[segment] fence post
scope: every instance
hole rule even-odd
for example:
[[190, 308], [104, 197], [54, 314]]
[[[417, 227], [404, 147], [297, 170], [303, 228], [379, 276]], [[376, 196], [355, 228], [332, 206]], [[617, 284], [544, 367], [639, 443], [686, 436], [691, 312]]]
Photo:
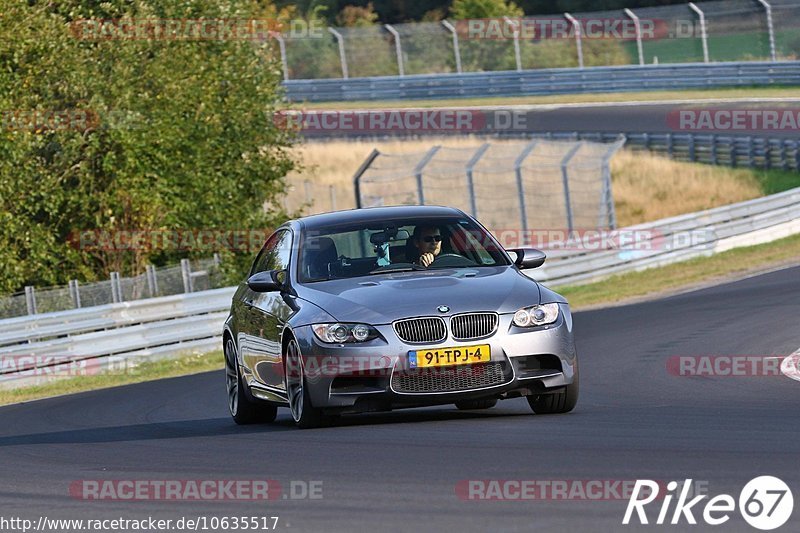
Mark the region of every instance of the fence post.
[[582, 146], [583, 142], [581, 141], [571, 148], [564, 157], [561, 162], [562, 179], [565, 201], [566, 213], [568, 226], [568, 230], [571, 232], [574, 228], [573, 219], [573, 215], [570, 196], [568, 165], [570, 161]]
[[525, 147], [516, 159], [514, 164], [520, 207], [520, 216], [523, 234], [523, 237], [520, 241], [521, 245], [525, 245], [526, 241], [529, 237], [528, 232], [528, 222], [526, 209], [525, 192], [521, 169], [521, 165], [527, 157], [533, 150], [538, 142], [538, 140], [533, 140], [527, 145]]
[[337, 205], [336, 190], [334, 186], [330, 184], [329, 189], [330, 198], [331, 206], [331, 210], [333, 211], [337, 211]]
[[711, 138], [710, 155], [712, 164], [717, 165], [718, 163], [717, 139], [717, 135], [712, 133]]
[[516, 70], [520, 71], [522, 70], [521, 61], [521, 57], [519, 39], [519, 26], [517, 22], [513, 21], [508, 17], [504, 16], [503, 18], [505, 23], [513, 27], [514, 36], [513, 43], [515, 56]]
[[397, 59], [398, 68], [399, 76], [404, 76], [404, 70], [402, 50], [400, 35], [392, 26], [388, 24], [384, 24], [384, 26], [393, 36], [395, 40], [395, 48]]
[[146, 278], [150, 297], [156, 297], [158, 293], [158, 287], [156, 270], [153, 265], [148, 264], [146, 267]]
[[580, 26], [580, 22], [575, 19], [570, 13], [564, 13], [564, 16], [573, 26], [575, 34], [579, 67], [580, 68], [584, 68], [584, 64], [582, 46], [582, 31]]
[[765, 8], [767, 25], [769, 42], [770, 49], [770, 53], [771, 61], [776, 62], [776, 53], [774, 33], [774, 27], [773, 22], [771, 5], [765, 0], [758, 0], [761, 5]]
[[442, 25], [451, 32], [452, 36], [454, 53], [457, 73], [462, 73], [462, 67], [460, 51], [459, 42], [458, 36], [455, 28], [450, 22], [446, 20], [442, 20]]
[[120, 281], [120, 277], [118, 272], [111, 272], [110, 277], [112, 297], [112, 303], [119, 303], [123, 301]]
[[361, 208], [362, 206], [360, 190], [360, 178], [373, 162], [380, 153], [377, 149], [373, 148], [372, 152], [367, 157], [357, 170], [353, 178], [356, 203], [356, 208]]
[[477, 164], [480, 159], [490, 146], [489, 142], [484, 144], [478, 148], [467, 163], [466, 168], [466, 173], [471, 213], [472, 217], [477, 217], [477, 204], [475, 195], [473, 173], [474, 166]]
[[349, 79], [348, 67], [346, 57], [343, 35], [333, 28], [328, 27], [328, 31], [333, 34], [337, 41], [338, 45], [341, 66], [343, 79]]
[[615, 155], [617, 151], [625, 145], [628, 139], [625, 135], [621, 135], [614, 144], [611, 145], [602, 160], [603, 186], [603, 200], [606, 212], [606, 222], [609, 228], [613, 230], [616, 229], [616, 216], [615, 207], [613, 199], [610, 165], [610, 159]]
[[427, 164], [435, 155], [441, 147], [439, 144], [431, 148], [422, 158], [417, 164], [414, 169], [414, 173], [417, 184], [417, 189], [419, 205], [425, 205], [424, 195], [423, 178], [422, 171]]
[[633, 20], [634, 24], [638, 53], [639, 65], [644, 65], [644, 60], [642, 39], [641, 28], [640, 20], [638, 16], [634, 14], [632, 10], [625, 8], [624, 11], [627, 16]]
[[283, 74], [283, 80], [289, 80], [288, 69], [288, 62], [286, 52], [285, 41], [282, 35], [276, 32], [275, 37], [279, 44], [279, 48], [281, 57], [281, 61]]
[[79, 285], [77, 280], [70, 280], [68, 285], [74, 308], [81, 308], [81, 302], [80, 298]]
[[693, 2], [689, 2], [689, 6], [699, 17], [701, 32], [701, 36], [704, 59], [704, 63], [709, 63], [709, 56], [707, 40], [707, 34], [706, 21], [704, 13], [701, 9], [696, 6]]
[[184, 293], [189, 293], [193, 292], [193, 282], [191, 274], [191, 267], [189, 259], [181, 259], [181, 271], [184, 288]]
[[28, 315], [38, 314], [37, 313], [35, 294], [35, 290], [33, 286], [25, 286], [25, 294], [27, 311]]

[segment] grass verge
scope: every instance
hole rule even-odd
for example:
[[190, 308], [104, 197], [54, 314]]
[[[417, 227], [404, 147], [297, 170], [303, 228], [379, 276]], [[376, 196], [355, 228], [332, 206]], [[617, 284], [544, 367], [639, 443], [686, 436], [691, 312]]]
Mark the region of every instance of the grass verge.
[[734, 249], [708, 257], [694, 259], [658, 268], [618, 275], [599, 282], [583, 285], [558, 287], [556, 290], [568, 299], [572, 308], [578, 310], [584, 308], [610, 304], [689, 289], [702, 285], [735, 278], [748, 273], [788, 264], [800, 264], [800, 235], [795, 235], [769, 243]]
[[642, 102], [655, 101], [694, 99], [749, 98], [798, 98], [797, 88], [779, 87], [750, 87], [744, 88], [675, 91], [651, 91], [616, 93], [596, 93], [537, 96], [465, 98], [457, 98], [422, 100], [363, 101], [347, 102], [295, 102], [293, 106], [305, 109], [361, 109], [459, 107], [552, 104], [585, 103], [614, 103], [638, 101]]
[[173, 359], [145, 362], [132, 368], [128, 368], [124, 371], [85, 376], [79, 376], [58, 380], [45, 384], [10, 390], [0, 390], [0, 405], [23, 402], [36, 399], [106, 388], [160, 379], [194, 374], [214, 370], [224, 369], [222, 350], [200, 355], [189, 355]]

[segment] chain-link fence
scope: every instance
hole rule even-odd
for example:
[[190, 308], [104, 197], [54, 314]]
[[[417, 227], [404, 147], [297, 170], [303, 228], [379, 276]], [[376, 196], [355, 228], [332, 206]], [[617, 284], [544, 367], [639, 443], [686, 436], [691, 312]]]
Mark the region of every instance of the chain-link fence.
[[124, 278], [112, 271], [110, 280], [83, 284], [73, 279], [67, 286], [42, 288], [26, 287], [24, 292], [0, 298], [0, 318], [8, 318], [39, 313], [45, 313], [169, 295], [193, 292], [223, 287], [224, 281], [217, 255], [212, 259], [189, 260], [184, 258], [179, 266], [156, 268], [148, 265], [146, 272], [134, 277]]
[[599, 143], [587, 141], [555, 141], [537, 138], [518, 142], [486, 143], [476, 148], [453, 148], [434, 146], [425, 153], [394, 155], [373, 151], [355, 181], [359, 207], [421, 204], [453, 206], [473, 215], [493, 230], [516, 229], [520, 230], [610, 228], [616, 227], [609, 165], [610, 157], [624, 144], [624, 138], [612, 143]]
[[379, 76], [613, 65], [795, 59], [800, 55], [800, 0], [723, 0], [646, 8], [524, 17], [412, 23], [329, 29], [312, 37], [286, 38], [285, 58], [288, 79], [308, 79]]

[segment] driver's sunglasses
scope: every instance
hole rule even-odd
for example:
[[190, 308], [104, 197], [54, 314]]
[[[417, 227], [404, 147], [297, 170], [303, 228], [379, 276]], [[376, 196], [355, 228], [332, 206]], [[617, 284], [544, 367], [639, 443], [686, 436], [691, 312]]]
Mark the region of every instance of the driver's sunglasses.
[[442, 241], [442, 236], [440, 235], [434, 235], [432, 236], [431, 235], [423, 237], [423, 241], [427, 243], [436, 242], [438, 242], [437, 243]]

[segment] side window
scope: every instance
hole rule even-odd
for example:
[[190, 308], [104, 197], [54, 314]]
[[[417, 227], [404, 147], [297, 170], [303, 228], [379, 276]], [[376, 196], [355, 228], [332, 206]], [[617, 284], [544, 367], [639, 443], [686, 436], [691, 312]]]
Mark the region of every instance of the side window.
[[272, 235], [259, 253], [251, 269], [250, 275], [260, 272], [271, 270], [281, 270], [287, 268], [291, 253], [291, 231], [283, 230]]

